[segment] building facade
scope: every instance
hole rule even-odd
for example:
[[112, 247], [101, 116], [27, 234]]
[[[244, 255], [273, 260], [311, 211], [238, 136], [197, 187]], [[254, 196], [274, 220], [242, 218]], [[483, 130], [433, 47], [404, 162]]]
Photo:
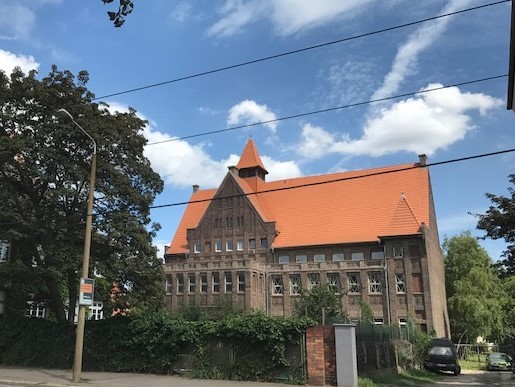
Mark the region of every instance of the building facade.
[[373, 169], [297, 178], [270, 182], [265, 181], [267, 172], [253, 141], [249, 139], [237, 165], [230, 168], [218, 189], [201, 190], [196, 186], [170, 246], [165, 251], [165, 304], [172, 311], [187, 305], [211, 307], [230, 302], [245, 310], [265, 310], [269, 315], [282, 316], [291, 315], [302, 288], [328, 283], [335, 291], [343, 294], [342, 305], [351, 319], [360, 319], [360, 299], [371, 305], [376, 323], [403, 324], [413, 317], [424, 330], [435, 329], [439, 336], [450, 336], [446, 300], [443, 255], [440, 247], [430, 180], [425, 157], [421, 156], [418, 163]]

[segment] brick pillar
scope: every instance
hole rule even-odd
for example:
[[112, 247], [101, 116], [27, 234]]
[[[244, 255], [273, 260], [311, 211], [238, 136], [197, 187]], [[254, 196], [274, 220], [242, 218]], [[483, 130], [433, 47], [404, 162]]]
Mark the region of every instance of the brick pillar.
[[308, 384], [313, 386], [336, 385], [336, 363], [335, 340], [334, 326], [317, 326], [306, 329], [306, 344], [307, 362]]

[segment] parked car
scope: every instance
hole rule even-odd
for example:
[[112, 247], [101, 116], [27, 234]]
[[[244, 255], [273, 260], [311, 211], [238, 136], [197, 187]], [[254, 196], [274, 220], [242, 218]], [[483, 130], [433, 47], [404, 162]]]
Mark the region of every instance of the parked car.
[[512, 357], [505, 353], [494, 352], [487, 355], [486, 362], [487, 370], [513, 370]]
[[461, 368], [459, 364], [457, 353], [453, 343], [449, 339], [443, 338], [439, 338], [432, 341], [427, 354], [424, 364], [425, 368], [431, 371], [451, 371], [456, 376], [461, 373]]

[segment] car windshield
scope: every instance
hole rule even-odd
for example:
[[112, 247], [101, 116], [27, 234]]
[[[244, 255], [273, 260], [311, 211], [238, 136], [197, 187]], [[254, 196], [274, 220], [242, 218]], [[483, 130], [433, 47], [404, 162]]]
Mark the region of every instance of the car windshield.
[[452, 357], [452, 351], [450, 347], [433, 347], [429, 350], [429, 354], [432, 355], [447, 355], [445, 356], [451, 355]]
[[508, 355], [501, 353], [494, 353], [490, 355], [490, 359], [494, 360], [509, 361], [510, 359]]

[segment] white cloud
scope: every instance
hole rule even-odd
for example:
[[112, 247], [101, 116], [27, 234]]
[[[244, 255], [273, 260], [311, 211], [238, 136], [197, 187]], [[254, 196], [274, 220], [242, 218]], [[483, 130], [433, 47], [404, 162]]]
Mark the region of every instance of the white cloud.
[[[417, 63], [419, 54], [426, 49], [437, 39], [441, 36], [448, 24], [453, 18], [447, 17], [425, 23], [409, 36], [408, 40], [400, 46], [398, 50], [390, 71], [384, 78], [383, 83], [379, 89], [375, 91], [371, 99], [373, 100], [388, 97], [397, 92], [402, 81], [407, 77], [417, 72]], [[450, 13], [459, 9], [463, 9], [466, 5], [470, 3], [470, 0], [451, 0], [440, 13], [442, 14]]]
[[[450, 88], [424, 93], [396, 103], [387, 108], [383, 108], [378, 115], [368, 120], [364, 126], [363, 135], [358, 139], [350, 139], [347, 134], [340, 138], [319, 128], [305, 126], [302, 133], [303, 143], [298, 147], [301, 154], [306, 157], [319, 157], [326, 153], [337, 153], [345, 155], [366, 155], [375, 157], [402, 151], [431, 155], [439, 149], [444, 149], [450, 145], [464, 138], [474, 127], [467, 112], [471, 110], [478, 110], [482, 116], [490, 109], [502, 105], [502, 100], [480, 93], [461, 92], [456, 86]], [[422, 90], [438, 88], [441, 84], [431, 84]], [[314, 150], [315, 144], [319, 144], [319, 149]]]
[[269, 173], [267, 176], [267, 181], [274, 181], [303, 176], [297, 163], [293, 161], [278, 161], [274, 160], [268, 156], [262, 156], [262, 161]]
[[182, 23], [188, 19], [191, 13], [192, 5], [188, 3], [184, 2], [181, 2], [175, 7], [170, 16], [172, 20], [174, 20], [180, 23]]
[[36, 19], [34, 11], [27, 6], [14, 1], [8, 1], [6, 2], [0, 2], [0, 31], [3, 36], [11, 36], [15, 38], [20, 38], [24, 39], [28, 38]]
[[7, 75], [11, 74], [12, 70], [16, 67], [20, 67], [24, 73], [28, 73], [31, 70], [37, 70], [40, 64], [35, 61], [34, 57], [30, 56], [22, 55], [17, 55], [10, 52], [0, 49], [0, 70], [3, 70]]
[[262, 19], [265, 19], [272, 23], [276, 32], [280, 35], [285, 36], [291, 35], [301, 31], [314, 28], [326, 23], [338, 20], [345, 16], [349, 16], [374, 0], [319, 0], [315, 1], [297, 0], [226, 0], [220, 11], [223, 17], [208, 30], [209, 35], [225, 37], [231, 36], [239, 32], [247, 25]]
[[[230, 108], [227, 121], [229, 125], [250, 124], [258, 122], [263, 122], [277, 119], [276, 115], [271, 111], [270, 111], [266, 105], [260, 105], [252, 100], [245, 100]], [[270, 129], [274, 134], [276, 130], [277, 122], [271, 122], [263, 125]]]

